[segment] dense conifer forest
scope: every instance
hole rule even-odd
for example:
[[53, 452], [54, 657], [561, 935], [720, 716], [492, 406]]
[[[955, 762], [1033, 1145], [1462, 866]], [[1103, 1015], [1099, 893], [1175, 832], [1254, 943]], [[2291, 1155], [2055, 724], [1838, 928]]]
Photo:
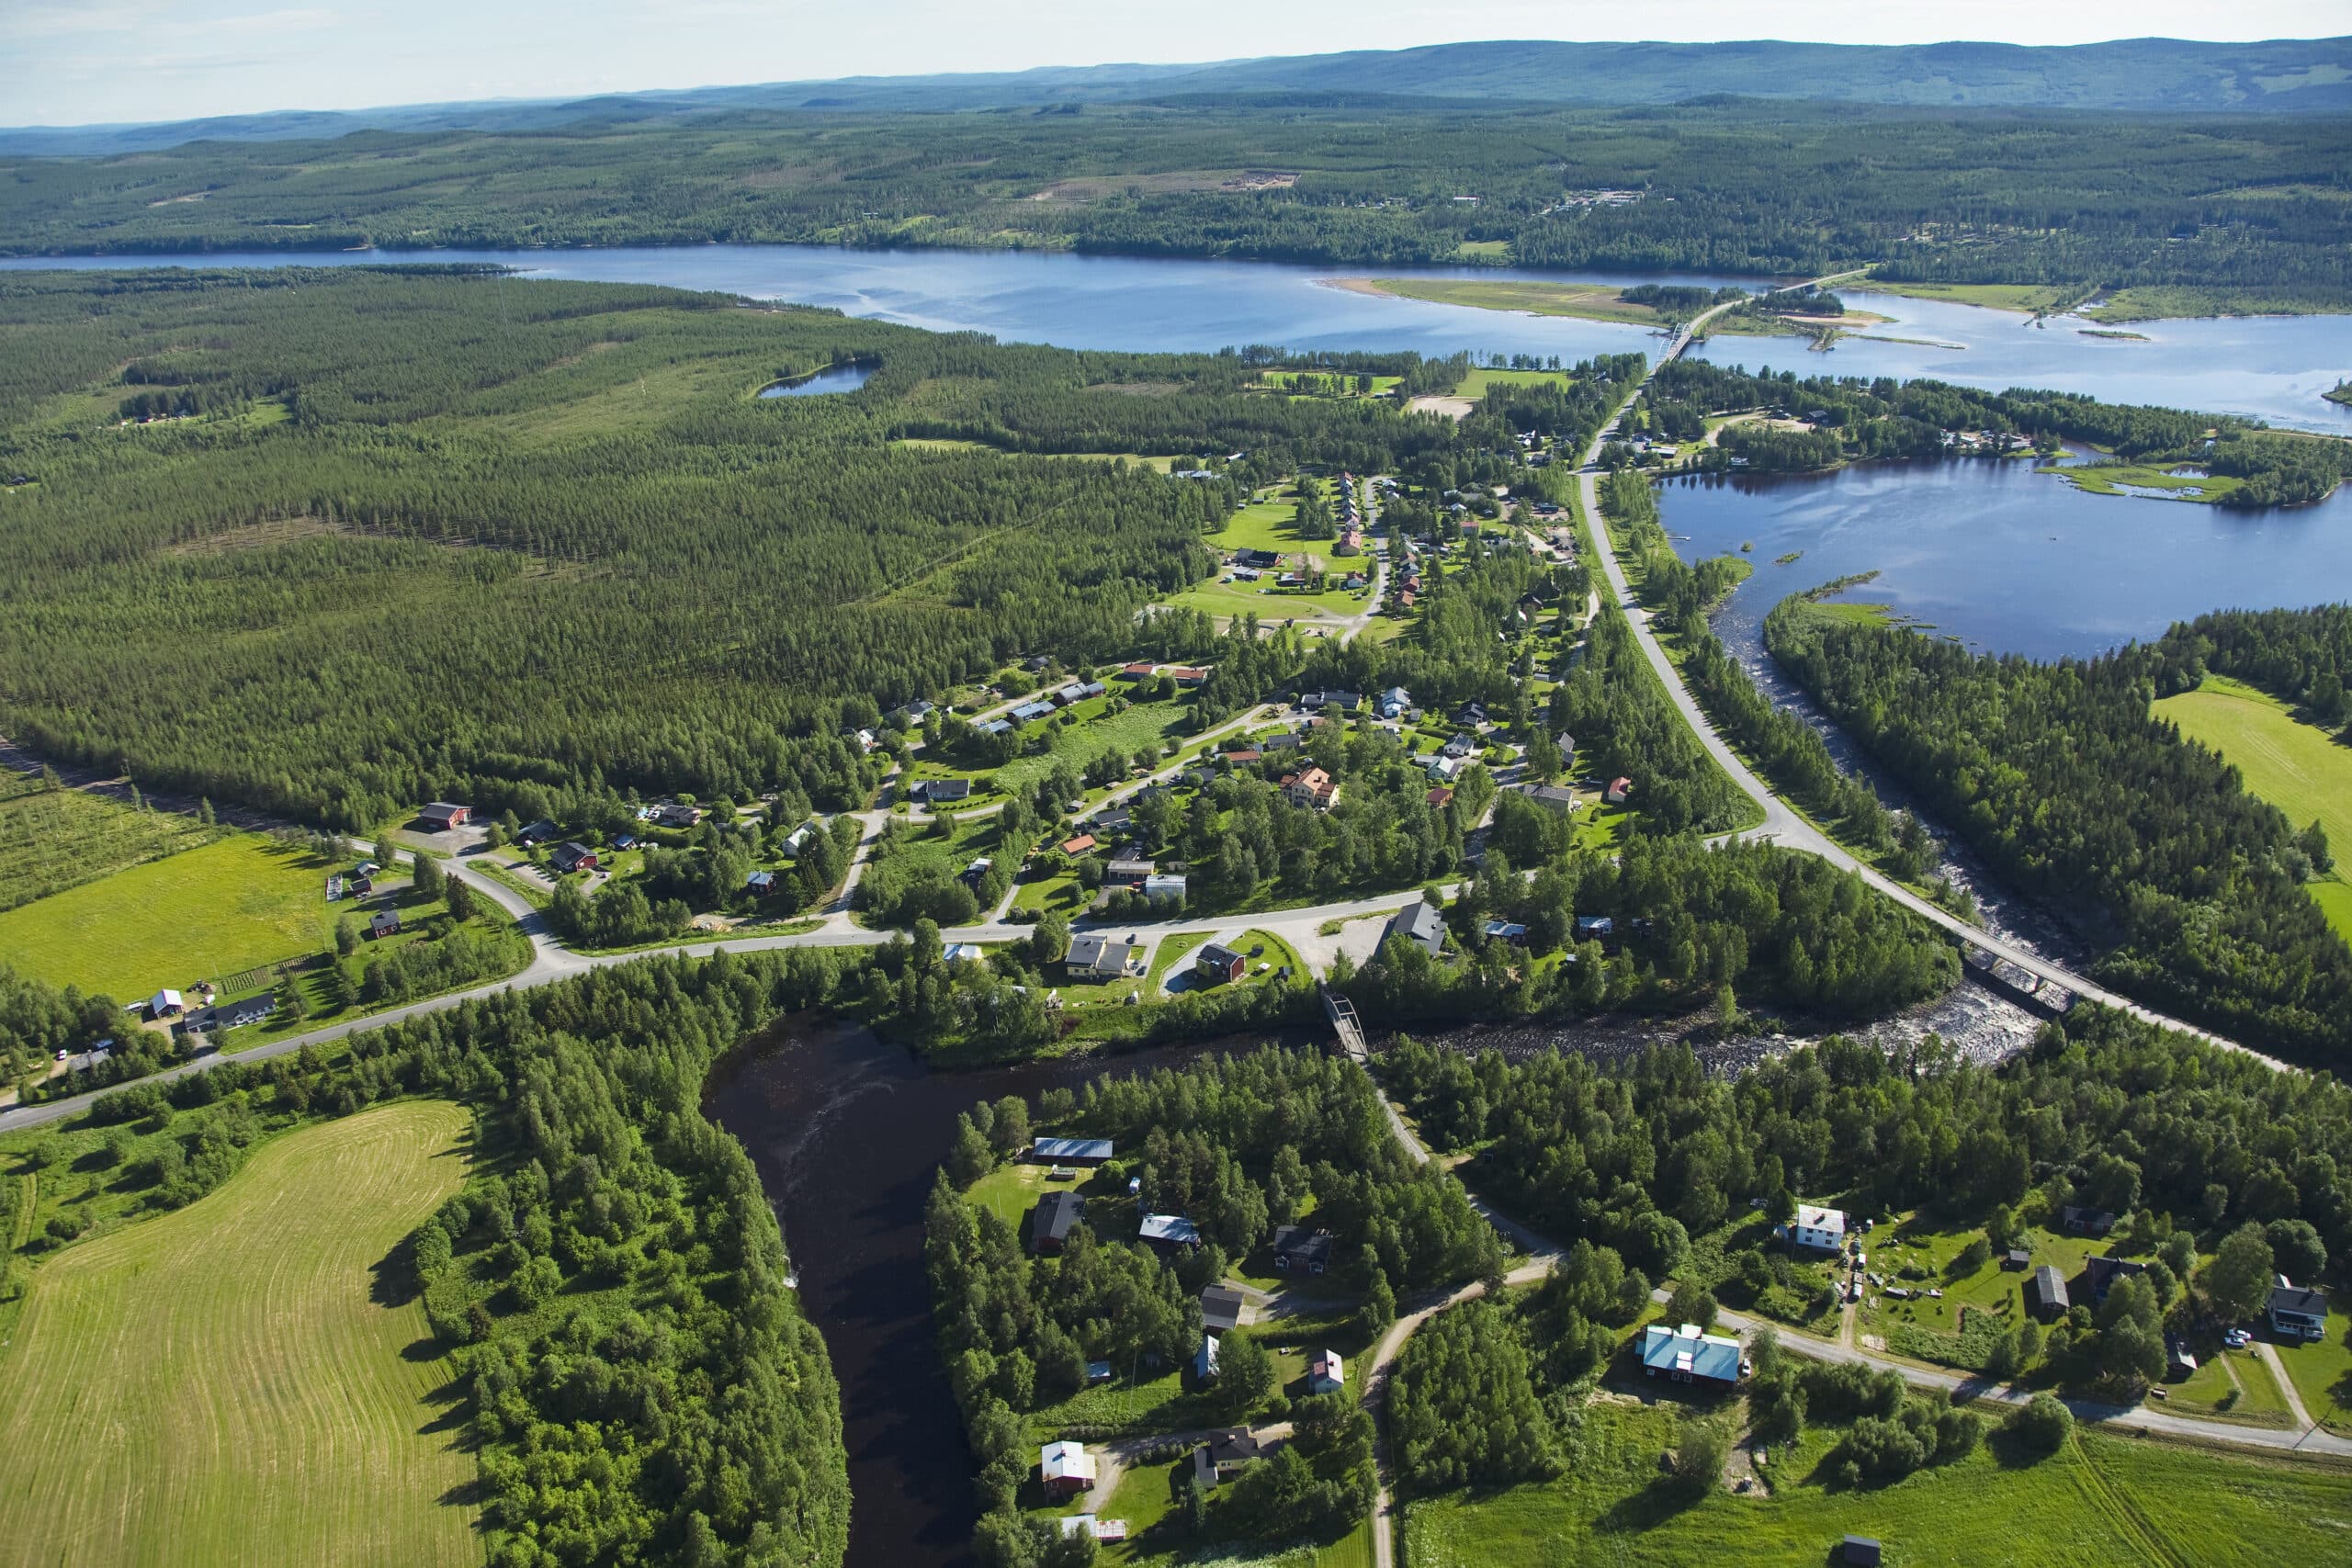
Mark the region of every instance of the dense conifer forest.
[[[1139, 606], [1205, 576], [1213, 560], [1201, 540], [1252, 477], [1291, 473], [1306, 456], [1367, 472], [1452, 448], [1453, 426], [1372, 404], [1245, 394], [1258, 366], [1238, 355], [1167, 358], [1024, 348], [659, 289], [345, 270], [226, 276], [11, 276], [0, 288], [0, 464], [31, 481], [0, 491], [0, 724], [40, 752], [335, 828], [366, 828], [418, 801], [447, 796], [531, 819], [633, 789], [730, 795], [788, 786], [827, 809], [849, 806], [865, 787], [838, 728], [1043, 648], [1078, 660], [1126, 650]], [[1007, 453], [1221, 455], [1248, 450], [1229, 480], [1176, 481], [1136, 466]], [[846, 396], [754, 400], [769, 381], [843, 360], [874, 365], [867, 388]], [[188, 412], [136, 422], [165, 386]]]
[[2209, 616], [2153, 644], [2090, 660], [2039, 664], [2019, 657], [1984, 657], [1928, 636], [1821, 615], [1802, 596], [1786, 601], [1766, 619], [1766, 646], [1827, 712], [2016, 887], [2071, 910], [2104, 950], [2093, 973], [2150, 1005], [2208, 1023], [2229, 1037], [2320, 1065], [2341, 1066], [2352, 1043], [2352, 953], [2300, 886], [2332, 852], [2315, 824], [2302, 829], [2242, 787], [2236, 771], [2149, 711], [2154, 698], [2196, 684], [2207, 660], [2281, 682], [2290, 701], [2341, 689], [2344, 610]]
[[[1234, 96], [950, 115], [742, 112], [677, 125], [590, 121], [526, 133], [364, 131], [331, 141], [211, 141], [107, 159], [10, 159], [0, 185], [0, 246], [18, 254], [228, 249], [326, 249], [773, 243], [1042, 247], [1374, 265], [1506, 261], [1521, 266], [1811, 276], [1873, 259], [1889, 278], [2091, 286], [2191, 285], [2257, 309], [2352, 304], [2340, 185], [2348, 132], [2334, 117], [2199, 118], [1709, 101], [1579, 108], [1286, 94], [1278, 102]], [[1621, 206], [1589, 199], [1603, 188], [1640, 193]]]

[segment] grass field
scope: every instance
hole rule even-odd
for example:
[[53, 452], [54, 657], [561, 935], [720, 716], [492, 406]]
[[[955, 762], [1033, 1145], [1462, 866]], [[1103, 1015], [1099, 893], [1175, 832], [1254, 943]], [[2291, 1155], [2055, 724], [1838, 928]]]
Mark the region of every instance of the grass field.
[[475, 1465], [439, 1407], [449, 1369], [427, 1337], [420, 1307], [382, 1302], [373, 1271], [403, 1236], [461, 1183], [468, 1113], [448, 1102], [405, 1102], [298, 1130], [257, 1150], [239, 1175], [190, 1207], [69, 1248], [38, 1269], [1, 1368], [11, 1388], [0, 1431], [9, 1483], [0, 1487], [0, 1564], [475, 1564], [481, 1551], [473, 1533]]
[[1478, 1495], [1455, 1494], [1410, 1505], [1405, 1520], [1405, 1560], [1417, 1568], [1551, 1568], [1555, 1564], [1704, 1565], [1733, 1563], [1817, 1568], [1849, 1530], [1883, 1540], [1889, 1562], [1915, 1568], [2016, 1562], [2102, 1568], [2119, 1559], [2169, 1564], [2258, 1566], [2278, 1561], [2340, 1561], [2352, 1519], [2352, 1472], [2336, 1466], [2230, 1455], [2086, 1431], [2058, 1455], [2032, 1463], [1997, 1438], [1965, 1461], [1920, 1472], [1893, 1485], [1851, 1491], [1831, 1488], [1812, 1475], [1838, 1434], [1811, 1429], [1795, 1449], [1771, 1450], [1772, 1492], [1684, 1498], [1658, 1475], [1658, 1455], [1674, 1444], [1675, 1404], [1636, 1407], [1611, 1401], [1588, 1411], [1579, 1460], [1560, 1481]]
[[1896, 282], [1872, 277], [1852, 281], [1845, 287], [1856, 292], [1875, 292], [2026, 313], [2058, 310], [2084, 297], [2085, 290], [2078, 287], [2011, 284], [1966, 284], [1919, 282]]
[[0, 914], [0, 949], [18, 969], [58, 985], [72, 984], [130, 1003], [159, 988], [232, 975], [325, 946], [332, 934], [331, 907], [323, 897], [323, 877], [330, 867], [306, 851], [288, 848], [254, 835], [241, 834], [139, 865]]
[[0, 909], [10, 908], [96, 880], [120, 870], [203, 844], [230, 831], [175, 813], [138, 810], [105, 796], [69, 788], [45, 789], [39, 779], [13, 774], [0, 775]]
[[2158, 701], [2154, 712], [2177, 725], [2185, 735], [2211, 748], [2241, 771], [2246, 788], [2280, 809], [2299, 829], [2319, 820], [2340, 863], [2332, 880], [2309, 885], [2335, 929], [2352, 942], [2352, 882], [2347, 882], [2342, 863], [2352, 854], [2352, 749], [2338, 744], [2323, 730], [2296, 720], [2284, 703], [2256, 688], [2223, 677], [2211, 676], [2196, 690]]
[[2320, 1342], [2276, 1346], [2277, 1354], [2312, 1417], [2328, 1429], [2342, 1434], [2352, 1434], [2352, 1312], [2342, 1292], [2332, 1292], [2326, 1337]]

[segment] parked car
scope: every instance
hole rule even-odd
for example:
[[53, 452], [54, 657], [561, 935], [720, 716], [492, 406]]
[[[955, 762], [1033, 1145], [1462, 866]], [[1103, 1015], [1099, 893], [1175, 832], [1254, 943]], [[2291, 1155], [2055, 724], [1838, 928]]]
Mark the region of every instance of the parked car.
[[2222, 1337], [2223, 1344], [2230, 1348], [2245, 1348], [2251, 1344], [2251, 1337], [2250, 1332], [2243, 1328], [2233, 1328], [2227, 1331]]

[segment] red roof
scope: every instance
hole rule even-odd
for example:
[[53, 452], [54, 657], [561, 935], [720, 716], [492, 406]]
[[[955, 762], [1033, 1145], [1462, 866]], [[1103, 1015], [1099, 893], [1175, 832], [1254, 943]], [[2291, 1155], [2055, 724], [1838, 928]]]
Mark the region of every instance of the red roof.
[[1619, 777], [1611, 782], [1609, 788], [1615, 791], [1623, 791], [1630, 788], [1632, 781], [1627, 777]]
[[1224, 753], [1224, 760], [1232, 764], [1239, 764], [1259, 761], [1263, 754], [1260, 750], [1249, 749]]
[[1437, 787], [1427, 791], [1427, 802], [1433, 807], [1444, 807], [1453, 798], [1454, 791], [1452, 787]]
[[1127, 664], [1122, 667], [1122, 674], [1128, 676], [1149, 676], [1156, 672], [1157, 667], [1154, 663], [1148, 661], [1140, 661]]

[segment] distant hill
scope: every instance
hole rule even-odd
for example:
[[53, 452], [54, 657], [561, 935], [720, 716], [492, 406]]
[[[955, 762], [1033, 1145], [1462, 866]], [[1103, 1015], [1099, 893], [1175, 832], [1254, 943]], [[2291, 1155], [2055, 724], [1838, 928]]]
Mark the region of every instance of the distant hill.
[[83, 154], [143, 151], [199, 140], [277, 140], [338, 135], [359, 130], [529, 130], [586, 121], [662, 119], [729, 109], [938, 112], [1201, 96], [1329, 95], [1546, 103], [1652, 104], [1722, 96], [1925, 107], [2003, 107], [2145, 112], [2342, 113], [2352, 110], [2352, 38], [2224, 43], [2151, 39], [2059, 47], [1962, 42], [1918, 46], [1863, 46], [1761, 40], [1700, 44], [1496, 41], [1194, 64], [1056, 67], [1012, 73], [849, 79], [611, 95], [580, 99], [457, 103], [352, 111], [291, 111], [143, 125], [0, 130], [0, 154]]

